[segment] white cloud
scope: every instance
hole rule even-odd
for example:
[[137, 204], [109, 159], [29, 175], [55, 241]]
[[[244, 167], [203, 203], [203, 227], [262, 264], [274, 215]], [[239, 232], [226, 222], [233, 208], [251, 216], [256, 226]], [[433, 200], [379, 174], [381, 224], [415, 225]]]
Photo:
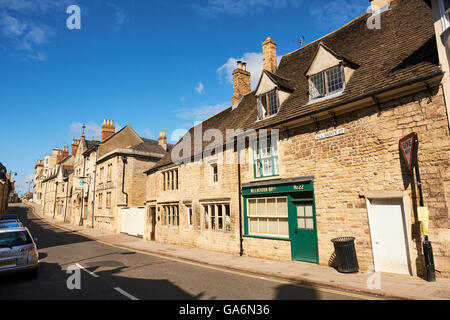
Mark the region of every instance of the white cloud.
[[70, 0], [0, 0], [0, 41], [5, 44], [2, 48], [28, 52], [25, 57], [27, 58], [39, 61], [46, 61], [45, 54], [37, 48], [48, 42], [55, 33], [54, 29], [42, 21], [45, 14], [49, 14], [57, 10], [64, 16], [65, 12], [64, 8], [70, 3]]
[[367, 11], [369, 4], [368, 2], [362, 2], [359, 0], [341, 0], [327, 1], [321, 0], [319, 1], [314, 1], [314, 3], [309, 9], [310, 13], [314, 19], [314, 23], [321, 25], [325, 25], [333, 29], [337, 27], [341, 26]]
[[202, 82], [199, 82], [197, 87], [195, 87], [195, 89], [201, 96], [205, 91], [205, 90], [204, 86]]
[[[216, 70], [219, 76], [219, 80], [222, 84], [225, 80], [225, 82], [231, 84], [233, 83], [233, 72], [236, 68], [237, 65], [237, 61], [242, 61], [247, 63], [247, 69], [251, 74], [251, 86], [253, 90], [258, 83], [263, 69], [263, 57], [262, 53], [246, 53], [240, 58], [229, 58], [227, 62]], [[277, 57], [278, 63], [281, 59], [281, 56]]]
[[[86, 125], [85, 131], [86, 139], [89, 140], [101, 140], [101, 126], [94, 122], [90, 122], [84, 125]], [[75, 122], [77, 123], [72, 123], [70, 126], [70, 136], [79, 139], [83, 131], [83, 123], [79, 122]], [[116, 123], [116, 133], [118, 130], [118, 126]]]
[[170, 136], [170, 142], [175, 143], [176, 143], [189, 131], [181, 128], [179, 129], [174, 130]]
[[230, 104], [226, 102], [220, 104], [214, 105], [207, 105], [192, 109], [185, 108], [177, 111], [176, 116], [181, 119], [194, 121], [196, 122], [203, 121], [218, 113], [226, 108], [230, 106]]
[[269, 9], [278, 9], [290, 6], [297, 8], [302, 4], [303, 0], [208, 0], [206, 4], [194, 4], [193, 6], [195, 10], [206, 17], [214, 18], [222, 14], [235, 16], [238, 17], [242, 17]]

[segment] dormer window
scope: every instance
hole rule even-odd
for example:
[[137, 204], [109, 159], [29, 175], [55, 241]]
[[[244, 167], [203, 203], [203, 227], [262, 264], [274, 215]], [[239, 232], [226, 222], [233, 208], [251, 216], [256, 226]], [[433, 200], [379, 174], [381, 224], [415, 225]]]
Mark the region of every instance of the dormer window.
[[277, 90], [276, 89], [263, 94], [261, 94], [258, 98], [258, 120], [261, 120], [277, 114], [279, 109], [279, 106]]
[[309, 88], [310, 100], [311, 100], [323, 97], [337, 93], [343, 91], [345, 86], [343, 67], [344, 66], [340, 65], [321, 72], [310, 77], [309, 85], [310, 89]]

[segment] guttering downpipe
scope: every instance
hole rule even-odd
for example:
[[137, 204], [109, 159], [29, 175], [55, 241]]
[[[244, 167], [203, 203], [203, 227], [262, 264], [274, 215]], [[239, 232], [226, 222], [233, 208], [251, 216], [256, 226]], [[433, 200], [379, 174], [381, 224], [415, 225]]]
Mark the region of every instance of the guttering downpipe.
[[127, 158], [126, 156], [122, 156], [123, 166], [123, 171], [122, 188], [122, 192], [126, 197], [126, 207], [128, 207], [128, 193], [126, 193], [124, 188], [125, 182], [125, 169], [127, 162]]
[[54, 206], [53, 219], [55, 219], [56, 211], [56, 203], [57, 197], [58, 185], [58, 181], [57, 183], [56, 181], [55, 186], [56, 184], [55, 191]]
[[69, 178], [65, 178], [64, 181], [65, 182], [67, 183], [66, 188], [67, 188], [66, 191], [65, 205], [64, 216], [64, 222], [66, 222], [67, 209], [68, 205], [68, 197], [69, 185], [68, 180], [69, 182]]
[[239, 150], [237, 136], [236, 138], [237, 157], [238, 159], [238, 189], [239, 197], [238, 195], [239, 201], [239, 227], [240, 247], [240, 256], [242, 257], [244, 253], [243, 244], [243, 238], [242, 217], [242, 194], [241, 173], [240, 154]]
[[96, 195], [96, 183], [97, 171], [98, 165], [97, 167], [98, 151], [98, 147], [96, 148], [95, 159], [95, 164], [94, 177], [94, 181], [93, 198], [92, 217], [92, 227], [94, 230], [95, 226], [95, 207], [96, 201], [95, 203]]

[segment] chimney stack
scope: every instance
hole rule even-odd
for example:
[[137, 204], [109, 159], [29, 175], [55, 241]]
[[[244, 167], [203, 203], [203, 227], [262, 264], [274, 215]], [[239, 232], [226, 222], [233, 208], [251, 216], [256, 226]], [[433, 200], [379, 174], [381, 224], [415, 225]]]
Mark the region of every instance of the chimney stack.
[[71, 147], [71, 155], [74, 156], [76, 155], [80, 141], [76, 139], [73, 139], [73, 141]]
[[158, 141], [158, 143], [162, 148], [163, 146], [163, 148], [166, 152], [168, 148], [167, 147], [167, 142], [166, 131], [161, 131], [160, 134]]
[[103, 142], [115, 134], [115, 129], [114, 122], [111, 120], [104, 119], [104, 122], [101, 129], [101, 142]]
[[277, 54], [276, 49], [277, 45], [269, 36], [263, 43], [262, 45], [263, 49], [263, 66], [264, 70], [266, 70], [272, 73], [275, 73], [277, 69]]
[[232, 105], [236, 105], [242, 97], [250, 93], [251, 91], [251, 74], [247, 70], [246, 63], [241, 61], [237, 61], [237, 67], [233, 73], [233, 90]]
[[64, 146], [63, 149], [64, 150], [59, 150], [57, 157], [57, 163], [58, 163], [64, 160], [68, 157], [69, 157], [68, 147]]

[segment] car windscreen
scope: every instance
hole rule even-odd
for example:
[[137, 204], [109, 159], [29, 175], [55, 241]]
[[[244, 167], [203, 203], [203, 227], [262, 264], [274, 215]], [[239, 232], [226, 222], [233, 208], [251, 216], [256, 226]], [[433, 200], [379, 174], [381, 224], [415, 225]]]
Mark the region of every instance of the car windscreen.
[[33, 243], [27, 231], [15, 231], [13, 232], [0, 232], [0, 248], [9, 247], [20, 246], [29, 244]]

